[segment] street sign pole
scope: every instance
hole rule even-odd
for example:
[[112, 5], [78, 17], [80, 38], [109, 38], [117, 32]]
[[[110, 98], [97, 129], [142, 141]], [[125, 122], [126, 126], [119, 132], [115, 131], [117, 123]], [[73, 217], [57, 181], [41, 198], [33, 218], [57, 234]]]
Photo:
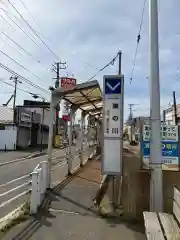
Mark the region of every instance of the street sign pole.
[[123, 75], [109, 75], [104, 77], [104, 102], [103, 106], [104, 114], [104, 121], [103, 125], [104, 131], [104, 137], [103, 152], [102, 173], [107, 174], [113, 176], [122, 175], [122, 148], [121, 141], [123, 138], [123, 108], [124, 86], [124, 80]]

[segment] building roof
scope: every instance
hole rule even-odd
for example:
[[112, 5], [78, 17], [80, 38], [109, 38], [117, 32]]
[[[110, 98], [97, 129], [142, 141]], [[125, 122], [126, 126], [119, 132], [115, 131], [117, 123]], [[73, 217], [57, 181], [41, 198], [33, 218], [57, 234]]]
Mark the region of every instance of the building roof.
[[86, 83], [77, 84], [75, 88], [72, 90], [68, 90], [63, 92], [60, 88], [54, 89], [52, 92], [52, 94], [58, 96], [58, 94], [61, 94], [61, 98], [62, 97], [67, 101], [73, 105], [76, 106], [85, 112], [89, 112], [89, 114], [94, 111], [98, 111], [102, 109], [102, 104], [103, 106], [102, 99], [102, 93], [100, 87], [100, 86], [97, 80], [92, 80], [94, 81], [84, 82]]
[[12, 124], [13, 122], [14, 111], [13, 109], [6, 106], [0, 106], [0, 124]]

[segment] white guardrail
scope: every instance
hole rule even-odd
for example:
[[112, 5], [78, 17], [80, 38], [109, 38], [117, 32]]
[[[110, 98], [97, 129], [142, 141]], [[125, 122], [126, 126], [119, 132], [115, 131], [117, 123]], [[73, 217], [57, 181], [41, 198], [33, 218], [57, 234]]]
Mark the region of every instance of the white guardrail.
[[[48, 161], [44, 161], [42, 162], [36, 166], [32, 173], [28, 174], [12, 180], [1, 185], [0, 186], [0, 202], [2, 198], [8, 197], [8, 195], [12, 195], [12, 193], [19, 192], [21, 189], [26, 188], [26, 190], [21, 192], [7, 200], [4, 201], [0, 203], [0, 209], [8, 205], [14, 201], [24, 196], [29, 195], [30, 197], [30, 213], [33, 214], [37, 212], [39, 206], [40, 206], [47, 188], [48, 186], [49, 180]], [[76, 155], [73, 157], [73, 161], [78, 158], [79, 158], [79, 168], [80, 164], [81, 154], [87, 154], [87, 159], [86, 160], [93, 157], [96, 153], [96, 152], [95, 148], [91, 145], [92, 146], [84, 146], [83, 148], [83, 152], [81, 152], [78, 148], [76, 151]], [[58, 162], [51, 168], [51, 172], [55, 171], [54, 170], [67, 164], [67, 159], [65, 158], [63, 162], [62, 160]], [[20, 182], [25, 181], [23, 180], [27, 180], [27, 182], [21, 184], [2, 193], [2, 189], [6, 189], [9, 188], [9, 185], [13, 184], [17, 185], [19, 181]]]

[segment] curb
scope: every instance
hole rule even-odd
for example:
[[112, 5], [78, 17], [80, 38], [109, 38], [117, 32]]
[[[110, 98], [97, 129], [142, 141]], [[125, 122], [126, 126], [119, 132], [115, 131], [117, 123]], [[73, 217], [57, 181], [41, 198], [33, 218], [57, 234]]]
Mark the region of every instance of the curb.
[[109, 178], [108, 180], [108, 175], [103, 175], [102, 181], [101, 181], [99, 189], [96, 194], [96, 196], [93, 201], [95, 205], [96, 206], [100, 206], [100, 204], [108, 188], [108, 182]]
[[39, 152], [41, 153], [37, 153], [27, 156], [26, 160], [27, 159], [29, 159], [38, 157], [48, 154], [45, 152]]
[[95, 203], [93, 204], [97, 207], [98, 211], [98, 214], [102, 217], [106, 217], [112, 218], [117, 217], [115, 218], [122, 216], [124, 212], [123, 207], [120, 206], [119, 208], [115, 209], [113, 208], [111, 200], [109, 198], [108, 194], [107, 194], [109, 179], [108, 175], [104, 175], [102, 181], [101, 181], [99, 190], [98, 190], [95, 198], [93, 202]]
[[26, 220], [29, 216], [29, 207], [28, 203], [25, 203], [23, 204], [5, 216], [4, 217], [0, 219], [0, 239], [2, 239], [2, 238], [7, 231], [14, 226]]

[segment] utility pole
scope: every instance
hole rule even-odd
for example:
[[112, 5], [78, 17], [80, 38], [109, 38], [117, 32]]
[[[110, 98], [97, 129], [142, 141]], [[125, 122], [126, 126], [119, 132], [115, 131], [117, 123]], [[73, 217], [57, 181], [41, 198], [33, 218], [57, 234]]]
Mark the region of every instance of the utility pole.
[[118, 74], [121, 75], [122, 59], [122, 53], [121, 50], [118, 54], [119, 59], [118, 57], [119, 60], [118, 63]]
[[55, 75], [57, 76], [52, 79], [56, 79], [55, 84], [55, 88], [59, 87], [60, 72], [61, 69], [66, 69], [67, 67], [66, 66], [66, 62], [55, 62], [55, 64], [53, 64], [53, 68], [52, 71], [53, 71], [57, 74]]
[[173, 91], [173, 103], [174, 109], [173, 114], [175, 118], [175, 125], [178, 125], [177, 115], [177, 111], [176, 100], [175, 91]]
[[150, 165], [152, 169], [151, 173], [150, 190], [150, 211], [157, 212], [163, 212], [163, 189], [162, 166], [161, 161], [162, 153], [161, 138], [160, 129], [161, 125], [160, 110], [160, 92], [159, 69], [159, 51], [158, 28], [158, 4], [157, 0], [149, 0], [149, 43], [150, 41], [149, 50], [149, 59], [150, 81], [150, 94], [151, 124], [151, 130], [150, 153]]
[[[129, 120], [132, 120], [132, 107], [136, 104], [129, 104], [129, 108], [130, 112], [129, 116]], [[133, 140], [132, 137], [133, 133], [132, 128], [132, 123], [131, 121], [130, 132], [130, 144]]]
[[18, 83], [22, 83], [22, 81], [18, 80], [18, 77], [16, 76], [12, 76], [11, 75], [10, 80], [13, 80], [15, 84], [14, 88], [14, 92], [13, 97], [14, 97], [13, 106], [13, 112], [14, 110], [13, 119], [14, 124], [15, 122], [15, 113], [16, 101], [17, 89], [17, 85]]
[[[58, 88], [59, 86], [60, 73], [60, 69], [66, 69], [66, 62], [56, 62], [55, 65], [53, 63], [53, 68], [52, 70], [56, 73], [56, 77], [53, 79], [56, 79], [55, 84], [55, 88]], [[58, 133], [58, 122], [59, 116], [58, 118], [59, 112], [58, 108], [56, 111], [56, 136]]]

